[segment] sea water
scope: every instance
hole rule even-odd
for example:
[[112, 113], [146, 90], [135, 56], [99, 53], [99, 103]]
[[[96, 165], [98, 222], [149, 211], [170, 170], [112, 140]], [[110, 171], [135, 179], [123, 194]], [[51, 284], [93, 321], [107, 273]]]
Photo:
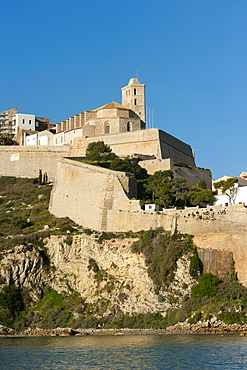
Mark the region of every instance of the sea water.
[[109, 369], [113, 370], [120, 369], [222, 369], [247, 369], [247, 338], [236, 334], [216, 335], [176, 335], [144, 335], [104, 336], [60, 337], [37, 337], [15, 338], [0, 338], [0, 369], [16, 369], [20, 370], [31, 369], [67, 370], [72, 369]]

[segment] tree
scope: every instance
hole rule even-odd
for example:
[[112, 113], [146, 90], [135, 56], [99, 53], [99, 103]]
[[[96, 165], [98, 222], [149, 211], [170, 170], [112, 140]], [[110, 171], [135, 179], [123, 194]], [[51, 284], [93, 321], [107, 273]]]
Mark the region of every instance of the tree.
[[178, 205], [177, 204], [185, 206], [189, 198], [189, 188], [187, 184], [187, 180], [185, 179], [175, 179], [172, 188], [172, 192], [173, 192], [175, 200], [174, 201], [174, 206]]
[[112, 160], [116, 157], [115, 153], [112, 152], [111, 148], [102, 141], [97, 141], [99, 142], [93, 142], [88, 145], [86, 152], [86, 158], [87, 160], [97, 162], [97, 165], [100, 165], [100, 161], [101, 162]]
[[132, 158], [128, 156], [123, 159], [120, 158], [116, 156], [110, 165], [110, 169], [113, 170], [128, 172], [133, 173], [136, 179], [138, 180], [142, 180], [147, 178], [148, 177], [146, 169], [142, 168], [138, 163], [138, 159]]
[[7, 136], [0, 136], [0, 145], [8, 146], [17, 145], [17, 143], [11, 138]]
[[153, 175], [148, 178], [146, 188], [147, 192], [151, 194], [152, 200], [165, 207], [178, 205], [183, 206], [186, 204], [189, 197], [189, 190], [186, 179], [174, 179], [173, 172], [170, 170], [163, 171], [158, 171]]
[[172, 188], [174, 184], [173, 177], [173, 172], [170, 170], [167, 170], [163, 171], [158, 171], [156, 172], [148, 178], [146, 186], [145, 185], [147, 192], [151, 193], [152, 201], [156, 201], [161, 205], [167, 207], [172, 205], [173, 201]]
[[234, 184], [238, 181], [237, 178], [230, 178], [226, 180], [222, 180], [214, 183], [214, 188], [217, 189], [221, 189], [222, 193], [227, 195], [229, 198], [229, 202], [230, 204], [234, 194]]
[[198, 185], [196, 186], [191, 186], [190, 191], [190, 195], [189, 199], [192, 204], [195, 205], [203, 205], [203, 206], [207, 204], [212, 203], [215, 201], [214, 192], [209, 189], [204, 189], [200, 187]]

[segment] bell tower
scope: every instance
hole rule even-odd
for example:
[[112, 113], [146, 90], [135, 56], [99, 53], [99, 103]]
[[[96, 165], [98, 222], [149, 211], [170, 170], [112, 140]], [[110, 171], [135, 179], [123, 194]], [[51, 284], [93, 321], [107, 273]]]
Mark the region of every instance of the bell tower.
[[128, 85], [122, 88], [122, 105], [132, 110], [140, 117], [143, 122], [145, 122], [145, 113], [146, 109], [145, 102], [145, 86], [144, 84], [140, 84], [139, 80], [136, 78], [131, 78], [129, 81]]

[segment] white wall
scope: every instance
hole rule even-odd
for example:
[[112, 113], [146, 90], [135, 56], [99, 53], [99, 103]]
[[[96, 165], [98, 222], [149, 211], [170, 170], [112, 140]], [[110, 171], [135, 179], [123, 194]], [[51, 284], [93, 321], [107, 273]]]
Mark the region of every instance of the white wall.
[[29, 114], [24, 114], [18, 113], [13, 116], [13, 120], [15, 121], [14, 133], [16, 133], [16, 128], [18, 127], [23, 130], [27, 130], [35, 131], [35, 115]]
[[38, 135], [37, 133], [32, 135], [26, 136], [25, 142], [25, 145], [37, 145], [38, 139]]
[[220, 205], [225, 206], [225, 204], [231, 205], [232, 204], [238, 204], [242, 203], [246, 205], [247, 205], [247, 186], [237, 186], [239, 187], [235, 187], [230, 197], [224, 194], [225, 195], [217, 195], [215, 196], [217, 200], [214, 204], [215, 205]]
[[25, 145], [29, 146], [30, 145], [54, 145], [54, 135], [48, 131], [46, 130], [44, 131], [27, 136], [26, 137]]
[[63, 145], [65, 142], [65, 134], [64, 132], [60, 132], [60, 133], [54, 135], [54, 145]]
[[74, 141], [75, 138], [78, 137], [82, 137], [82, 128], [78, 129], [72, 130], [71, 131], [65, 132], [65, 144], [73, 145]]
[[61, 132], [54, 135], [54, 145], [62, 145], [64, 144], [69, 145], [73, 145], [75, 137], [82, 137], [82, 128], [78, 128], [80, 129], [71, 130], [66, 132]]

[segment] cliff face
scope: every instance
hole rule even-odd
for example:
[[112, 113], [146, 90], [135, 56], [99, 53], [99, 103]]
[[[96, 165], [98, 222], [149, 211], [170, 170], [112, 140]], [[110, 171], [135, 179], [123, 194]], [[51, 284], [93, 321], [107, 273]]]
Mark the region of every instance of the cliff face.
[[164, 313], [168, 308], [177, 307], [184, 296], [189, 293], [196, 281], [189, 275], [189, 255], [184, 256], [177, 261], [177, 268], [173, 282], [168, 289], [163, 287], [160, 292], [156, 292], [154, 284], [148, 274], [144, 255], [132, 253], [130, 247], [135, 239], [115, 239], [104, 241], [101, 245], [93, 235], [80, 234], [69, 238], [65, 236], [52, 236], [46, 240], [44, 250], [29, 246], [19, 246], [9, 251], [5, 251], [0, 254], [1, 262], [1, 267], [0, 271], [2, 284], [11, 283], [19, 287], [23, 287], [29, 290], [33, 300], [37, 302], [42, 291], [47, 284], [59, 293], [68, 294], [75, 291], [88, 303], [98, 307], [104, 302], [105, 307], [102, 314], [106, 316], [117, 313], [132, 315], [138, 313], [157, 312]]

